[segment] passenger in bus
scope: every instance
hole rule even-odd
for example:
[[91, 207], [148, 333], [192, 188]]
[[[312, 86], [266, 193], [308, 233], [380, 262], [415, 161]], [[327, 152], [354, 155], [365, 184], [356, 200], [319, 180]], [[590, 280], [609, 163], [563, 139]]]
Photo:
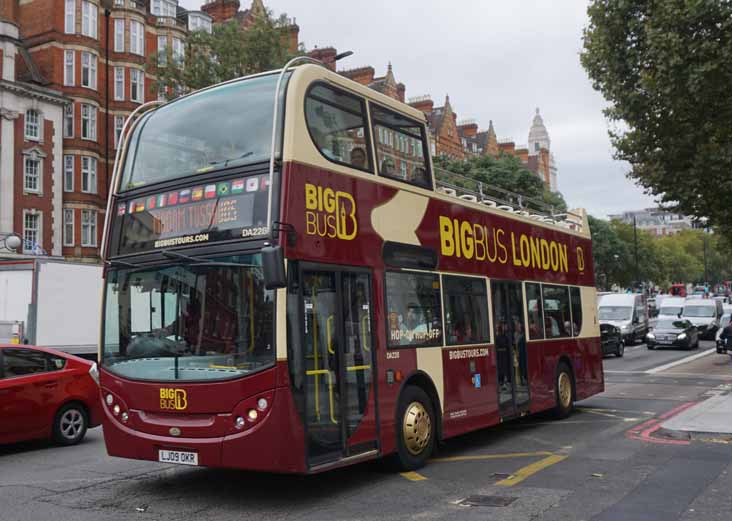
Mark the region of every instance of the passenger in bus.
[[408, 180], [416, 184], [423, 185], [429, 185], [429, 181], [427, 177], [426, 169], [423, 167], [416, 167], [413, 171], [412, 178]]
[[419, 305], [415, 304], [408, 304], [407, 314], [401, 325], [401, 344], [421, 344], [427, 340], [428, 327], [424, 319], [424, 315], [421, 310]]
[[560, 337], [561, 333], [559, 324], [555, 318], [549, 315], [545, 315], [545, 326], [546, 336], [549, 338], [553, 338]]
[[505, 321], [501, 321], [496, 324], [496, 347], [499, 382], [498, 382], [500, 391], [505, 392], [510, 392], [511, 387], [510, 382], [510, 378], [511, 364], [509, 351], [511, 343], [510, 343], [508, 326]]
[[518, 316], [514, 316], [513, 320], [514, 328], [513, 340], [515, 349], [517, 353], [518, 358], [519, 380], [522, 386], [526, 386], [527, 382], [526, 378], [528, 373], [526, 343], [526, 337], [525, 337], [523, 324], [521, 320]]
[[360, 169], [364, 169], [367, 167], [366, 162], [366, 154], [364, 149], [360, 147], [354, 147], [351, 152], [350, 159], [351, 165], [355, 167]]
[[382, 162], [380, 172], [382, 175], [391, 176], [395, 176], [394, 161], [390, 157], [386, 157]]

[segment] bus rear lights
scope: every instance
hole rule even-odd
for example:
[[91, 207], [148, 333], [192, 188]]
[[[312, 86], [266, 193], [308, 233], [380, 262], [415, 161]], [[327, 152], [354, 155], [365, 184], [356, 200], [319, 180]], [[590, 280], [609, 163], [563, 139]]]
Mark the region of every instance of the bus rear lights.
[[236, 417], [235, 422], [235, 426], [237, 429], [241, 429], [244, 428], [245, 424], [245, 420], [243, 417], [239, 416], [240, 417]]
[[257, 402], [257, 407], [260, 411], [264, 411], [266, 410], [268, 406], [268, 402], [266, 398], [259, 398]]
[[247, 414], [247, 417], [251, 423], [256, 421], [258, 417], [258, 413], [256, 409], [250, 409]]

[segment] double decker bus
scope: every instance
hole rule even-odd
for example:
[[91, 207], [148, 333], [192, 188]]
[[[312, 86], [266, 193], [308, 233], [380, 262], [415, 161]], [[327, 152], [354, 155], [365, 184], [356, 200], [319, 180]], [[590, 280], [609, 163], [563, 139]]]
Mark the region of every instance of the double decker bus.
[[389, 455], [407, 470], [423, 466], [439, 440], [550, 408], [564, 417], [576, 402], [603, 390], [604, 382], [589, 230], [585, 216], [548, 216], [509, 206], [467, 186], [469, 179], [449, 178], [447, 184], [435, 180], [424, 114], [312, 62], [217, 85], [160, 105], [143, 106], [130, 118], [123, 131], [108, 208], [103, 247], [105, 258], [100, 382], [105, 414], [103, 429], [109, 455], [172, 463], [290, 473], [313, 473]]

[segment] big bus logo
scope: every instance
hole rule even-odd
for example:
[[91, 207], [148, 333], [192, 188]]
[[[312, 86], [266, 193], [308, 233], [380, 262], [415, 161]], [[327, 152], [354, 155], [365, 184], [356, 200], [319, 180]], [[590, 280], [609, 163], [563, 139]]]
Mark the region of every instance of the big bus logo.
[[577, 257], [577, 261], [578, 269], [580, 273], [583, 273], [585, 269], [585, 264], [584, 253], [583, 248], [578, 246], [576, 249]]
[[160, 409], [177, 410], [185, 410], [187, 407], [187, 393], [184, 389], [166, 388], [160, 388]]
[[356, 204], [352, 195], [342, 191], [336, 191], [331, 188], [305, 183], [305, 199], [306, 209], [305, 214], [306, 234], [345, 240], [352, 240], [356, 237], [358, 229], [356, 214]]

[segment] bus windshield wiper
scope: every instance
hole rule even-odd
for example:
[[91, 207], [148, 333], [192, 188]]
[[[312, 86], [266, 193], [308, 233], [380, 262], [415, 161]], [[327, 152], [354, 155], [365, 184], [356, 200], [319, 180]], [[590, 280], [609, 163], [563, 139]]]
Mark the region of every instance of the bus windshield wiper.
[[223, 160], [211, 161], [210, 160], [209, 165], [217, 165], [223, 163], [223, 168], [226, 168], [228, 166], [229, 162], [238, 160], [243, 159], [250, 156], [254, 154], [253, 150], [236, 157], [230, 158]]
[[135, 268], [139, 268], [139, 265], [132, 263], [120, 260], [109, 260], [105, 262], [108, 266], [112, 267]]

